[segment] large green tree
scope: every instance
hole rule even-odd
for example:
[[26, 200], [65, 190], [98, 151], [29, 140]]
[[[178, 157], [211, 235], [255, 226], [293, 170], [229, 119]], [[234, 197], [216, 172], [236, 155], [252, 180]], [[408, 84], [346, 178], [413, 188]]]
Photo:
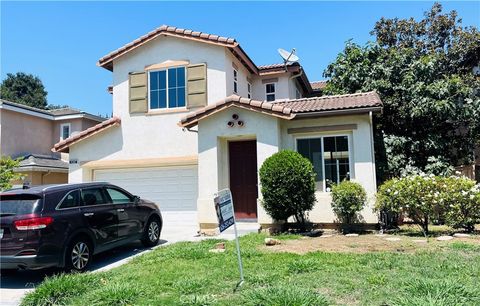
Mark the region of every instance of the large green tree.
[[43, 109], [47, 108], [47, 93], [41, 80], [36, 76], [21, 72], [13, 74], [8, 72], [7, 76], [0, 85], [0, 92], [1, 98], [9, 101]]
[[384, 112], [376, 118], [376, 151], [378, 170], [380, 179], [398, 175], [407, 169], [420, 170], [437, 174], [447, 173], [454, 166], [469, 163], [473, 160], [474, 145], [480, 138], [480, 78], [474, 74], [474, 69], [480, 63], [480, 34], [477, 28], [462, 26], [456, 12], [442, 13], [442, 6], [436, 2], [422, 20], [406, 19], [379, 19], [371, 33], [377, 40], [364, 46], [348, 41], [345, 48], [327, 68], [323, 74], [330, 79], [325, 90], [325, 94], [343, 94], [374, 90], [378, 92], [384, 103]]

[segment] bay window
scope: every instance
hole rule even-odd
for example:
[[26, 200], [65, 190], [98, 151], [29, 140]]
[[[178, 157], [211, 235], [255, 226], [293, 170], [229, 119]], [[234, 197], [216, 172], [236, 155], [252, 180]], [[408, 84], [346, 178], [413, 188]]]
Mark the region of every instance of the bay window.
[[162, 70], [153, 71], [149, 72], [149, 101], [150, 109], [159, 109], [172, 108], [185, 107], [186, 103], [186, 78], [185, 67], [176, 67]]
[[317, 190], [329, 192], [333, 184], [341, 183], [341, 181], [350, 179], [350, 160], [348, 136], [327, 136], [312, 138], [307, 138], [297, 139], [297, 151], [312, 162], [316, 176], [316, 184]]

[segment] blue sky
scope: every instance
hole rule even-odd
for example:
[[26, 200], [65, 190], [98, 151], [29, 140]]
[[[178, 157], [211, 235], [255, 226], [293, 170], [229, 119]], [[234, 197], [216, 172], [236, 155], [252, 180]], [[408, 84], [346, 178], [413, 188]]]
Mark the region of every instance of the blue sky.
[[[1, 79], [5, 79], [6, 74], [20, 71], [37, 75], [41, 78], [48, 92], [49, 103], [70, 105], [92, 113], [105, 115], [111, 113], [111, 96], [105, 90], [111, 83], [111, 73], [95, 64], [100, 57], [163, 24], [171, 25], [236, 38], [257, 65], [281, 62], [276, 50], [280, 47], [288, 50], [295, 47], [310, 80], [321, 80], [323, 71], [343, 48], [346, 40], [351, 39], [362, 44], [372, 39], [369, 34], [375, 22], [381, 17], [410, 17], [421, 18], [424, 11], [428, 10], [434, 2], [224, 2], [9, 2], [1, 1]], [[480, 2], [443, 2], [445, 10], [457, 10], [465, 25], [480, 26]]]

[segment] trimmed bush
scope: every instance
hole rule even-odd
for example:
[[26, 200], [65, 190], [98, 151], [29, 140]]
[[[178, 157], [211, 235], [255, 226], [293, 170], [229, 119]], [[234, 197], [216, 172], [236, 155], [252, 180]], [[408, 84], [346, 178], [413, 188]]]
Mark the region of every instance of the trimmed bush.
[[421, 174], [419, 175], [412, 175], [387, 181], [379, 188], [377, 195], [376, 210], [404, 214], [422, 227], [425, 235], [428, 235], [428, 225], [433, 222], [439, 222], [444, 220], [447, 224], [455, 228], [463, 228], [468, 231], [473, 231], [475, 223], [480, 222], [480, 188], [476, 186], [474, 181], [463, 177], [445, 177]]
[[332, 206], [333, 210], [340, 222], [349, 225], [354, 223], [358, 221], [358, 213], [365, 207], [367, 198], [366, 193], [363, 187], [359, 184], [355, 182], [349, 181], [343, 181], [340, 183], [332, 186]]
[[307, 211], [312, 210], [315, 200], [315, 174], [311, 162], [300, 154], [293, 151], [286, 150], [274, 154], [265, 160], [260, 169], [261, 192], [263, 197], [262, 204], [268, 214], [275, 220], [286, 221], [289, 217], [294, 216], [297, 222], [304, 226], [306, 221]]

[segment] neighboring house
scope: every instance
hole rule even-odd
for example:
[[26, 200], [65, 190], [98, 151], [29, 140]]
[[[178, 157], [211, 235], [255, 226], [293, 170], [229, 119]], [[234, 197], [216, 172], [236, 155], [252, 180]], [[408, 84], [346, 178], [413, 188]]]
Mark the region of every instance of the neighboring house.
[[[330, 185], [349, 178], [362, 184], [371, 197], [376, 191], [372, 122], [372, 114], [381, 111], [383, 105], [375, 92], [338, 96], [305, 98], [315, 94], [301, 64], [257, 66], [234, 39], [163, 25], [100, 59], [97, 65], [113, 72], [113, 118], [56, 144], [53, 150], [57, 152], [69, 152], [71, 161], [69, 171], [69, 182], [108, 181], [120, 185], [133, 193], [159, 203], [163, 211], [196, 211], [201, 231], [214, 229], [217, 225], [213, 199], [216, 191], [229, 187], [233, 193], [236, 216], [240, 219], [255, 220], [263, 225], [273, 223], [260, 204], [261, 198], [258, 170], [266, 158], [283, 149], [296, 150], [311, 160], [317, 173], [317, 203], [310, 215], [310, 220], [317, 223], [331, 224], [336, 220], [330, 205]], [[377, 219], [370, 206], [361, 213], [366, 223], [377, 223]]]
[[23, 158], [19, 166], [15, 171], [23, 174], [24, 178], [21, 182], [13, 182], [17, 185], [25, 183], [33, 185], [60, 183], [68, 183], [68, 154], [51, 153], [51, 148], [54, 144], [98, 123], [106, 119], [70, 108], [66, 108], [51, 110], [44, 110], [0, 99], [0, 156], [10, 156], [14, 158]]

